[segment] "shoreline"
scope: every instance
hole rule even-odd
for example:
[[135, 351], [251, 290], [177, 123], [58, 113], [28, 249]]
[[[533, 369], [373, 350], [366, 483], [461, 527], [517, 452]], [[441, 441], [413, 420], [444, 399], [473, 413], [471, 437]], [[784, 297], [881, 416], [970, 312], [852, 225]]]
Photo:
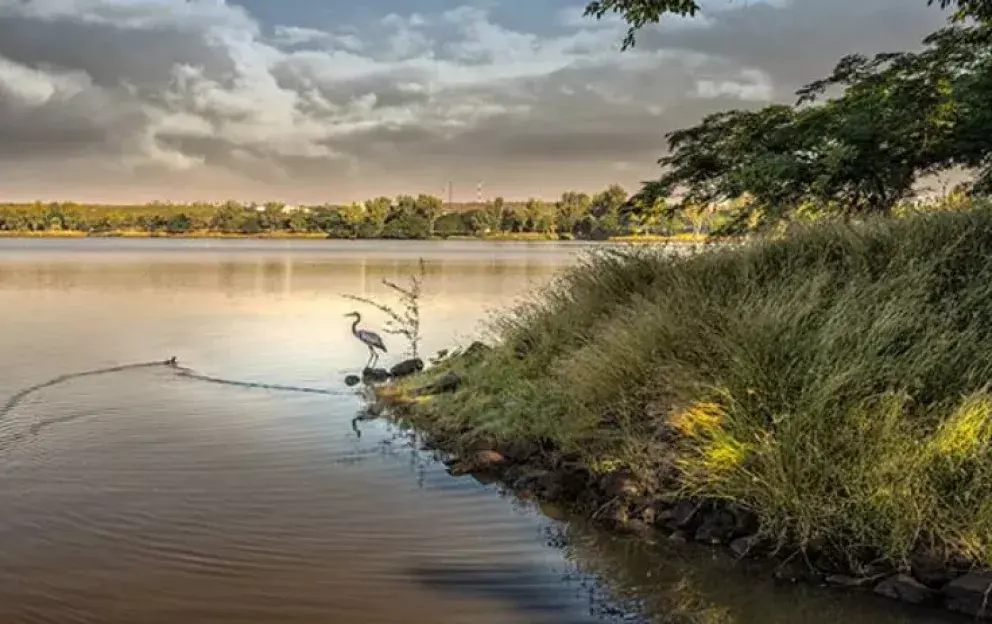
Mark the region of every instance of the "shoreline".
[[515, 233], [487, 236], [456, 235], [427, 238], [398, 239], [381, 237], [357, 238], [331, 237], [324, 233], [267, 232], [252, 234], [204, 231], [173, 234], [161, 232], [128, 231], [93, 234], [87, 232], [71, 230], [27, 231], [16, 231], [0, 230], [0, 239], [86, 239], [90, 238], [109, 239], [121, 238], [132, 239], [236, 239], [258, 240], [273, 239], [279, 240], [374, 241], [394, 241], [398, 240], [480, 242], [572, 242], [597, 243], [664, 244], [687, 245], [715, 244], [721, 241], [702, 235], [686, 235], [664, 236], [654, 235], [632, 236], [616, 236], [600, 240], [565, 238], [549, 235], [538, 235], [531, 233]]
[[565, 453], [549, 442], [515, 437], [496, 441], [463, 428], [453, 429], [420, 409], [434, 398], [463, 390], [461, 376], [453, 371], [468, 365], [491, 347], [478, 342], [439, 366], [373, 386], [374, 398], [380, 413], [421, 433], [423, 449], [438, 453], [452, 476], [473, 476], [494, 483], [521, 500], [558, 505], [569, 513], [607, 531], [646, 540], [665, 539], [675, 543], [715, 547], [738, 562], [746, 559], [765, 566], [775, 581], [874, 594], [923, 609], [954, 612], [982, 621], [992, 621], [992, 569], [975, 567], [953, 557], [943, 558], [924, 552], [916, 553], [906, 565], [898, 565], [872, 558], [870, 553], [853, 560], [842, 544], [801, 547], [784, 540], [775, 543], [766, 536], [755, 513], [731, 501], [680, 496], [678, 484], [663, 475], [653, 483], [646, 483], [627, 471], [587, 465], [577, 453]]

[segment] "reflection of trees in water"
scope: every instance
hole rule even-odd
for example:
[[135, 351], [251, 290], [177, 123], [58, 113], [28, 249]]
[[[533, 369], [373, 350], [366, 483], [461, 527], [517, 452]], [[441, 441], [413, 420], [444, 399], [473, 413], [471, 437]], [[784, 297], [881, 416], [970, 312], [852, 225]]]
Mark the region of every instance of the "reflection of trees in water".
[[823, 624], [929, 624], [960, 622], [953, 614], [925, 611], [876, 596], [845, 590], [778, 584], [772, 580], [772, 569], [769, 563], [745, 560], [736, 562], [721, 549], [712, 549], [695, 544], [671, 544], [660, 533], [653, 544], [641, 537], [607, 534], [579, 521], [551, 523], [545, 531], [548, 543], [561, 549], [567, 559], [584, 573], [596, 575], [621, 600], [635, 600], [658, 622], [666, 624]]
[[[350, 292], [365, 296], [386, 295], [381, 286], [381, 279], [399, 280], [417, 270], [417, 258], [341, 258], [296, 254], [245, 256], [223, 255], [213, 256], [191, 251], [173, 259], [139, 255], [107, 261], [87, 262], [85, 257], [76, 260], [25, 262], [4, 273], [5, 288], [64, 291], [97, 286], [104, 291], [171, 290], [219, 293], [229, 296], [241, 294], [263, 294], [283, 298], [294, 296], [323, 296], [329, 293]], [[427, 287], [432, 295], [482, 298], [498, 301], [535, 283], [542, 282], [569, 262], [566, 257], [501, 257], [497, 251], [492, 255], [426, 259]]]
[[665, 557], [656, 559], [650, 555], [651, 548], [642, 542], [606, 534], [577, 522], [555, 522], [547, 527], [546, 536], [549, 544], [560, 548], [564, 555], [581, 573], [593, 575], [619, 600], [637, 604], [640, 611], [660, 622], [671, 623], [727, 624], [748, 621], [733, 617], [731, 606], [713, 599], [700, 589], [700, 584], [712, 580], [718, 589], [723, 584], [720, 579], [706, 579], [706, 570], [690, 565], [675, 552], [667, 553]]

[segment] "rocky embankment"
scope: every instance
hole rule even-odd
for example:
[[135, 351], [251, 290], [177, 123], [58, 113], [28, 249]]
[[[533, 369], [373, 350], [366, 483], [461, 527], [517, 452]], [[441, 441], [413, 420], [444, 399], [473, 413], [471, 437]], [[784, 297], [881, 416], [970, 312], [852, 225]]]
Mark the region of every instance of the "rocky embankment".
[[[767, 559], [776, 580], [846, 587], [925, 607], [942, 607], [984, 620], [992, 620], [992, 570], [978, 569], [963, 560], [947, 559], [935, 553], [918, 552], [903, 566], [880, 561], [867, 551], [856, 557], [813, 543], [802, 550], [771, 542], [762, 532], [758, 518], [745, 507], [722, 501], [680, 499], [664, 488], [646, 485], [624, 470], [597, 474], [576, 454], [565, 453], [542, 441], [520, 440], [498, 443], [477, 442], [465, 444], [459, 432], [444, 431], [425, 418], [418, 417], [417, 405], [432, 395], [463, 390], [459, 374], [449, 371], [420, 385], [409, 384], [420, 377], [409, 377], [402, 382], [409, 387], [401, 392], [390, 385], [379, 386], [378, 399], [398, 417], [409, 421], [423, 433], [426, 447], [439, 453], [453, 476], [473, 474], [499, 483], [522, 498], [558, 503], [610, 529], [650, 536], [665, 536], [668, 540], [724, 547], [734, 557]], [[405, 362], [398, 375], [390, 373], [366, 375], [366, 380], [385, 381], [419, 373], [424, 366]], [[468, 352], [485, 348], [473, 345]]]

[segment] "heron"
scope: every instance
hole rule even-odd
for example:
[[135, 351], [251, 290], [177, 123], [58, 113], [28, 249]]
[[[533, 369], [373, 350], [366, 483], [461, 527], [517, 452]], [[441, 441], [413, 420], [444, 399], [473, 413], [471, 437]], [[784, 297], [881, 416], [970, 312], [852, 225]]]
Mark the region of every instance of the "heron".
[[378, 349], [385, 353], [388, 352], [380, 336], [376, 333], [358, 328], [358, 326], [361, 321], [361, 315], [357, 312], [351, 312], [343, 316], [355, 318], [351, 330], [354, 336], [369, 348], [370, 358], [365, 367], [367, 369], [378, 360], [378, 354], [375, 349]]

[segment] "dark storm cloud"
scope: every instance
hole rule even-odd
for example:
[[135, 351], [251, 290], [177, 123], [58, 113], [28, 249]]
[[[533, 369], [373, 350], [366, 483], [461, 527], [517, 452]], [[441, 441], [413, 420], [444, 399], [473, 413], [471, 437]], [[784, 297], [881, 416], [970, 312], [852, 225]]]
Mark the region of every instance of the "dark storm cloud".
[[233, 71], [233, 66], [226, 51], [205, 42], [199, 33], [178, 31], [162, 26], [136, 30], [124, 30], [108, 24], [82, 23], [68, 20], [46, 21], [4, 16], [0, 15], [0, 56], [24, 65], [48, 65], [85, 71], [97, 86], [113, 88], [125, 81], [137, 86], [151, 86], [168, 84], [172, 69], [177, 64], [203, 65], [213, 74]]

